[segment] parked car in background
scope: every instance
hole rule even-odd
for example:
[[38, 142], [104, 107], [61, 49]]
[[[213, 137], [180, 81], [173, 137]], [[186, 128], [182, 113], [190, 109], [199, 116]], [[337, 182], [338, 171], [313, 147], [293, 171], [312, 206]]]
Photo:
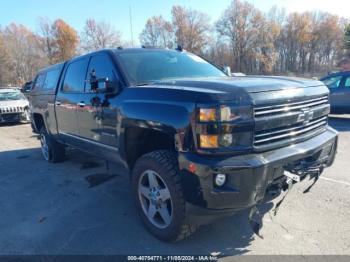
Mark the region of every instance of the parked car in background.
[[20, 90], [16, 89], [4, 88], [0, 88], [0, 123], [9, 122], [30, 122], [30, 117], [29, 102], [26, 98], [21, 92]]
[[330, 97], [331, 111], [335, 113], [350, 113], [350, 71], [341, 72], [333, 73], [325, 77], [321, 78], [325, 85], [329, 88], [330, 92]]

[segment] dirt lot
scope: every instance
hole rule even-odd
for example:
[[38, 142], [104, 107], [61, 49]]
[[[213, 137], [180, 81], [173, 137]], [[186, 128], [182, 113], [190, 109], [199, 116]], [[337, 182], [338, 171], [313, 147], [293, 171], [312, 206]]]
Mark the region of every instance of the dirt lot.
[[278, 215], [274, 217], [272, 213], [272, 203], [266, 203], [263, 209], [267, 212], [264, 218], [265, 225], [263, 229], [264, 240], [254, 236], [249, 228], [245, 212], [212, 225], [204, 226], [191, 238], [176, 244], [169, 244], [161, 242], [152, 237], [143, 227], [136, 213], [130, 192], [127, 171], [113, 166], [111, 175], [106, 174], [105, 163], [100, 160], [76, 151], [69, 151], [68, 160], [60, 164], [48, 164], [42, 159], [38, 140], [32, 135], [30, 125], [0, 125], [0, 254], [201, 254], [220, 253], [223, 257], [238, 254], [350, 254], [350, 118], [344, 117], [331, 118], [331, 124], [340, 131], [340, 142], [337, 159], [333, 167], [327, 169], [320, 180], [308, 194], [303, 194], [303, 190], [311, 183], [307, 181], [295, 187], [281, 207]]

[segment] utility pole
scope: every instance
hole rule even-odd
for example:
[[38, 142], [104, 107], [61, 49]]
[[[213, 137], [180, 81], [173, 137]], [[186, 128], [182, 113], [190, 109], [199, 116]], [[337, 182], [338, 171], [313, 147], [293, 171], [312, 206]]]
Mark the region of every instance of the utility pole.
[[133, 30], [132, 19], [132, 17], [131, 6], [129, 6], [129, 10], [130, 24], [131, 41], [132, 46], [134, 46]]

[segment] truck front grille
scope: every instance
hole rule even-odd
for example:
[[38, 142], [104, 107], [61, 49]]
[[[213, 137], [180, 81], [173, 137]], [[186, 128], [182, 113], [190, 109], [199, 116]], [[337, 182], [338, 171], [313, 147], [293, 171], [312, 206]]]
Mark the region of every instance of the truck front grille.
[[254, 109], [255, 117], [261, 117], [275, 115], [282, 114], [287, 112], [300, 111], [307, 108], [307, 109], [311, 109], [318, 106], [328, 104], [328, 95], [317, 98], [311, 99], [305, 101], [290, 103], [275, 105], [262, 107], [258, 107]]
[[303, 101], [290, 102], [283, 104], [276, 104], [269, 106], [259, 106], [254, 109], [256, 128], [254, 135], [254, 148], [261, 149], [288, 145], [296, 142], [310, 138], [324, 131], [326, 128], [328, 121], [329, 108], [328, 95], [315, 98], [311, 98]]
[[3, 107], [5, 108], [0, 108], [0, 114], [16, 113], [21, 113], [25, 110], [24, 109], [23, 107]]

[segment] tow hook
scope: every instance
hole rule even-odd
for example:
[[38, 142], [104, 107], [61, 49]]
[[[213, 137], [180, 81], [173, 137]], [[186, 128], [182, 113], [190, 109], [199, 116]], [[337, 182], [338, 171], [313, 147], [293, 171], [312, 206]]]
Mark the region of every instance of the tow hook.
[[288, 194], [291, 190], [293, 186], [294, 183], [298, 183], [299, 182], [307, 175], [309, 175], [310, 179], [314, 179], [313, 183], [306, 189], [303, 192], [304, 194], [310, 192], [311, 188], [315, 185], [319, 178], [323, 170], [324, 166], [323, 165], [319, 165], [315, 166], [310, 166], [305, 169], [305, 171], [299, 171], [297, 175], [285, 170], [283, 175], [287, 177], [286, 182], [287, 186], [285, 195], [283, 197], [276, 205], [274, 211], [274, 216], [276, 216], [280, 206], [285, 199]]

